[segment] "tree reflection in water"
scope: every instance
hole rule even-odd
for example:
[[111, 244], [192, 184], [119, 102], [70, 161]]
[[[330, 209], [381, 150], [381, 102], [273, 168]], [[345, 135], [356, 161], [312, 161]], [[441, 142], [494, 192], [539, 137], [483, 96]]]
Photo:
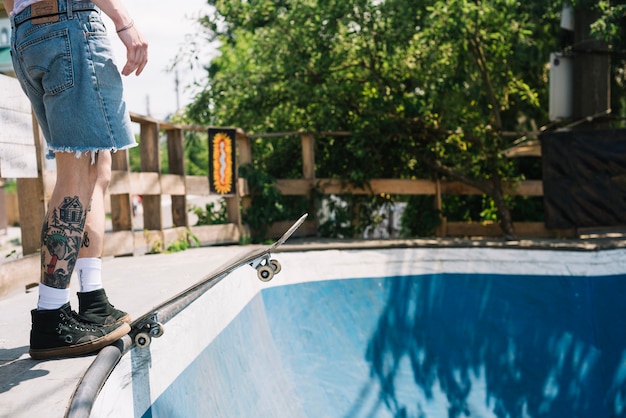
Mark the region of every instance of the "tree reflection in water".
[[[349, 416], [375, 416], [378, 408], [389, 409], [395, 417], [429, 417], [428, 404], [444, 398], [448, 417], [483, 416], [515, 417], [626, 417], [626, 276], [594, 277], [569, 277], [445, 274], [428, 276], [399, 277], [387, 280], [389, 296], [366, 352], [373, 379], [369, 385], [380, 391], [377, 404], [365, 412], [358, 400]], [[399, 370], [410, 366], [411, 375], [420, 392], [410, 399], [400, 395]]]

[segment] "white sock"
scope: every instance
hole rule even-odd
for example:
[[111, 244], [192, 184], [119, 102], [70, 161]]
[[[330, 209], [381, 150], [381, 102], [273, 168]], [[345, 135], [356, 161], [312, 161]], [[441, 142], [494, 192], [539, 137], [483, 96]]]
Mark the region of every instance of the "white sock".
[[37, 310], [52, 310], [57, 309], [69, 302], [70, 296], [70, 289], [59, 289], [50, 287], [40, 283], [39, 286], [39, 297], [37, 305]]
[[80, 292], [89, 292], [103, 288], [101, 272], [102, 268], [102, 260], [99, 258], [78, 258], [75, 267], [79, 280], [80, 286]]

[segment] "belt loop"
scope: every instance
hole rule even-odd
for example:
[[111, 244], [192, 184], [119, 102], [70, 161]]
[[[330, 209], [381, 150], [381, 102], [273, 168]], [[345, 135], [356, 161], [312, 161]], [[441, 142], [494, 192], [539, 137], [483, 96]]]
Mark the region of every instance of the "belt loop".
[[[72, 6], [73, 0], [67, 0], [66, 9], [66, 11], [68, 19], [73, 19], [73, 13]], [[59, 0], [61, 1], [63, 0]]]

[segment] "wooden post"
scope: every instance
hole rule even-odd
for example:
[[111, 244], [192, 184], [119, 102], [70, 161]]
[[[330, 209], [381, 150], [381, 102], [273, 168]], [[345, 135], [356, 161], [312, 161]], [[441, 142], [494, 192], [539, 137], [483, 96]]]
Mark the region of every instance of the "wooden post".
[[[161, 170], [159, 139], [159, 127], [157, 122], [142, 122], [140, 126], [140, 144], [141, 166], [142, 172], [151, 172], [160, 174]], [[163, 231], [163, 226], [161, 208], [161, 194], [143, 195], [143, 211], [144, 229]]]
[[[110, 198], [111, 204], [111, 211], [112, 227], [113, 231], [133, 231], [133, 211], [131, 197], [130, 193], [125, 193], [123, 194], [111, 194]], [[122, 150], [112, 153], [112, 170], [125, 172], [127, 175], [130, 171], [129, 156], [127, 150]]]
[[241, 212], [251, 206], [251, 199], [248, 193], [247, 183], [244, 178], [239, 181], [238, 171], [240, 166], [251, 163], [252, 161], [252, 155], [250, 139], [245, 133], [238, 130], [236, 136], [236, 147], [237, 153], [236, 164], [237, 194], [235, 198], [227, 199], [228, 211], [230, 221], [238, 225], [241, 236], [250, 235], [244, 229]]
[[[316, 177], [315, 162], [315, 138], [313, 134], [301, 134], [302, 154], [302, 160], [303, 178], [311, 181], [307, 192], [307, 196], [309, 199], [309, 206], [310, 204], [309, 213], [314, 215], [316, 211], [315, 207], [316, 203], [311, 196], [311, 190]], [[316, 221], [316, 217], [311, 216], [308, 218], [312, 221]]]
[[436, 236], [440, 238], [446, 237], [447, 233], [447, 221], [446, 217], [442, 215], [441, 211], [442, 209], [442, 203], [441, 182], [437, 176], [435, 183], [435, 209], [437, 209], [439, 213], [439, 217], [441, 222], [439, 226], [435, 230]]
[[17, 178], [17, 184], [22, 248], [24, 255], [36, 253], [41, 247], [41, 232], [47, 206], [44, 177], [45, 172], [44, 167], [44, 162], [43, 139], [36, 117], [32, 113], [32, 126], [36, 151], [37, 167], [38, 176], [35, 178]]
[[[184, 137], [182, 128], [167, 130], [168, 159], [169, 163], [169, 173], [184, 176], [185, 171]], [[172, 217], [174, 226], [188, 226], [188, 220], [186, 204], [186, 194], [181, 195], [171, 195], [172, 205]]]
[[311, 134], [304, 134], [301, 136], [302, 150], [303, 172], [303, 177], [306, 179], [311, 180], [315, 179], [315, 137]]

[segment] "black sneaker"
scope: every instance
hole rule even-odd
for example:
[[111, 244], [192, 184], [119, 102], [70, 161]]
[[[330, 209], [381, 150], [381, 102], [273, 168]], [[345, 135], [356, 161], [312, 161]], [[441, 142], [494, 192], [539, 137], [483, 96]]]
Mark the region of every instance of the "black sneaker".
[[123, 322], [130, 323], [131, 319], [129, 314], [123, 311], [116, 309], [109, 301], [104, 289], [100, 289], [91, 292], [77, 293], [79, 304], [79, 309], [78, 313], [83, 320], [100, 325], [113, 325]]
[[130, 331], [130, 325], [122, 322], [116, 325], [102, 326], [82, 321], [78, 318], [77, 314], [71, 310], [69, 302], [58, 309], [52, 310], [31, 310], [32, 326], [30, 337], [30, 347], [29, 354], [34, 359], [43, 359], [84, 355], [98, 350], [105, 346], [109, 345], [125, 335]]

